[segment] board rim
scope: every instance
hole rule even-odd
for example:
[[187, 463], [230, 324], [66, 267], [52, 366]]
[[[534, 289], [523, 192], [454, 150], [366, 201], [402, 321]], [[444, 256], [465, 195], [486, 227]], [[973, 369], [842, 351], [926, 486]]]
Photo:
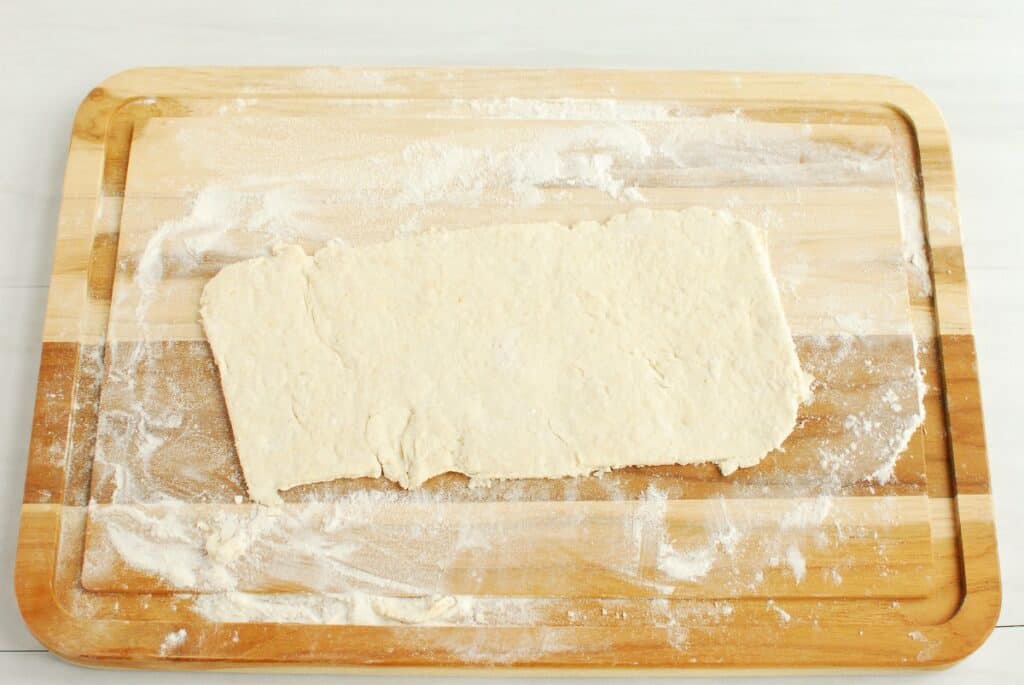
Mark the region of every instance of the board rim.
[[[746, 100], [771, 87], [780, 102], [882, 105], [903, 118], [916, 140], [923, 222], [929, 248], [942, 392], [963, 577], [962, 602], [943, 623], [919, 626], [941, 644], [924, 662], [915, 660], [909, 644], [906, 659], [874, 666], [868, 662], [835, 665], [844, 670], [875, 670], [904, 664], [924, 668], [953, 664], [978, 648], [995, 626], [1002, 599], [975, 352], [962, 251], [955, 182], [947, 127], [937, 106], [918, 88], [892, 77], [842, 74], [805, 74], [572, 69], [372, 68], [316, 67], [339, 76], [371, 72], [396, 78], [453, 77], [455, 82], [511, 77], [539, 84], [570, 75], [578, 84], [609, 81], [649, 89], [667, 85], [700, 90], [703, 100]], [[78, 204], [99, 204], [104, 191], [118, 181], [103, 176], [115, 120], [130, 109], [151, 110], [176, 97], [225, 96], [224, 88], [248, 84], [265, 97], [301, 94], [292, 77], [306, 70], [301, 67], [259, 68], [193, 68], [153, 67], [127, 70], [111, 76], [86, 96], [75, 115], [64, 185], [46, 320], [66, 315], [57, 287], [68, 266], [90, 258], [92, 247], [76, 234]], [[164, 668], [308, 669], [313, 664], [284, 660], [259, 662], [160, 656], [158, 638], [125, 647], [126, 625], [112, 625], [106, 631], [68, 610], [61, 602], [55, 583], [61, 515], [68, 505], [44, 503], [29, 485], [40, 469], [54, 470], [34, 449], [63, 424], [60, 417], [47, 412], [41, 369], [21, 516], [15, 574], [16, 595], [26, 625], [46, 647], [65, 660], [93, 666]], [[601, 664], [582, 666], [567, 663], [487, 665], [486, 669], [509, 668], [533, 674], [652, 672], [662, 674], [751, 670], [735, 664], [683, 666], [653, 659], [649, 665]], [[325, 663], [316, 668], [349, 672], [378, 672], [383, 667], [421, 672], [481, 672], [481, 665], [453, 660], [443, 664], [387, 665]], [[936, 201], [948, 202], [954, 231], [939, 244], [933, 244], [930, 228], [931, 204]], [[82, 345], [80, 324], [88, 312], [84, 304], [62, 336], [44, 333], [44, 345]], [[153, 636], [176, 630], [182, 622], [153, 622]], [[784, 668], [829, 670], [829, 665], [792, 663]], [[68, 393], [63, 426], [70, 431], [72, 393]], [[59, 481], [68, 474], [58, 468], [45, 479]], [[306, 89], [310, 96], [330, 96], [333, 91]], [[333, 94], [355, 96], [350, 86]], [[778, 673], [778, 667], [761, 667], [752, 670]], [[101, 623], [128, 624], [133, 622], [103, 619]], [[89, 278], [82, 288], [101, 287]], [[268, 624], [270, 632], [288, 624]], [[366, 97], [383, 97], [367, 88]], [[87, 638], [102, 632], [106, 639]], [[356, 631], [366, 626], [345, 626]]]

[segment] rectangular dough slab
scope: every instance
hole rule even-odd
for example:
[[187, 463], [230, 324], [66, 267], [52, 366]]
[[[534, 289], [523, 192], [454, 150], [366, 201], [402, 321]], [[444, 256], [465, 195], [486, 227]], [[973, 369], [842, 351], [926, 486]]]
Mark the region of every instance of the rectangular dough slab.
[[386, 477], [410, 489], [439, 474], [453, 470], [478, 479], [573, 476], [633, 465], [716, 462], [725, 473], [756, 464], [790, 434], [809, 382], [801, 370], [772, 275], [762, 230], [722, 212], [698, 208], [678, 212], [635, 210], [600, 223], [515, 225], [426, 234], [358, 248], [330, 245], [308, 257], [298, 246], [226, 267], [206, 285], [201, 301], [201, 318], [217, 362], [240, 460], [252, 499], [267, 503], [280, 501], [278, 490], [344, 477]]

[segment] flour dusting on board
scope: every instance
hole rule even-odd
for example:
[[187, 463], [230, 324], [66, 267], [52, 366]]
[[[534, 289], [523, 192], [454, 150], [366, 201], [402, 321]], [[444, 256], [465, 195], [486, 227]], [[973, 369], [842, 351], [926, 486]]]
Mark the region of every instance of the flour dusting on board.
[[594, 188], [612, 197], [636, 201], [644, 199], [639, 190], [613, 171], [617, 159], [629, 160], [635, 163], [648, 159], [653, 152], [646, 137], [634, 128], [623, 125], [607, 125], [601, 128], [582, 126], [569, 132], [543, 135], [526, 143], [509, 147], [474, 147], [429, 141], [409, 145], [402, 150], [403, 186], [393, 197], [385, 199], [385, 203], [393, 207], [421, 206], [442, 201], [479, 202], [488, 190], [496, 194], [502, 189], [510, 190], [513, 203], [522, 206], [536, 206], [543, 201], [542, 188], [551, 184]]
[[660, 121], [679, 118], [686, 113], [694, 114], [692, 109], [655, 103], [633, 102], [606, 98], [584, 99], [562, 98], [550, 100], [526, 99], [515, 97], [503, 98], [488, 98], [468, 100], [456, 99], [451, 102], [453, 109], [465, 109], [474, 114], [499, 119], [599, 121]]
[[167, 634], [161, 643], [159, 651], [161, 655], [167, 655], [179, 649], [185, 642], [188, 636], [187, 630], [183, 628]]
[[[820, 126], [761, 123], [735, 113], [705, 115], [677, 103], [631, 103], [614, 100], [461, 99], [421, 114], [428, 123], [421, 137], [375, 147], [365, 133], [298, 130], [293, 118], [259, 119], [264, 135], [254, 138], [236, 132], [231, 121], [253, 121], [260, 99], [248, 98], [221, 108], [219, 129], [181, 128], [174, 139], [178, 155], [209, 182], [191, 188], [182, 212], [160, 222], [119, 262], [89, 515], [91, 532], [82, 575], [101, 586], [127, 567], [150, 578], [158, 589], [196, 594], [190, 610], [211, 621], [408, 625], [653, 625], [677, 648], [685, 649], [692, 626], [734, 620], [731, 601], [698, 599], [800, 587], [825, 594], [846, 581], [844, 546], [856, 543], [886, 554], [885, 530], [864, 524], [881, 520], [895, 528], [908, 517], [902, 502], [883, 502], [871, 510], [847, 494], [901, 480], [901, 457], [923, 418], [923, 386], [905, 302], [894, 301], [885, 312], [813, 296], [827, 276], [786, 222], [803, 220], [802, 193], [825, 193], [829, 188], [895, 186], [902, 230], [883, 259], [872, 253], [863, 259], [892, 264], [880, 289], [908, 279], [928, 295], [928, 265], [909, 154], [884, 135], [856, 145]], [[296, 490], [283, 507], [244, 505], [245, 491], [209, 353], [191, 311], [183, 315], [171, 303], [197, 300], [198, 291], [179, 289], [191, 279], [201, 282], [231, 261], [268, 253], [280, 242], [298, 243], [310, 250], [331, 240], [350, 245], [389, 239], [450, 223], [454, 228], [540, 216], [565, 220], [616, 213], [633, 204], [672, 208], [692, 203], [724, 206], [765, 227], [785, 307], [811, 313], [796, 338], [802, 366], [816, 378], [812, 403], [783, 454], [731, 482], [721, 495], [688, 495], [699, 482], [653, 476], [639, 491], [630, 473], [567, 481], [500, 483], [473, 489], [455, 479], [412, 493], [376, 484], [329, 484]], [[579, 598], [569, 614], [555, 597], [572, 592], [573, 574], [583, 572], [628, 596], [649, 596], [643, 616], [630, 615], [626, 600]], [[518, 568], [535, 553], [559, 571], [528, 580], [546, 586], [547, 596], [515, 597], [500, 570]], [[296, 135], [351, 135], [358, 153], [334, 156], [294, 144]], [[531, 658], [511, 643], [502, 652], [461, 641], [451, 648], [476, 663]], [[331, 72], [310, 72], [304, 78], [322, 88], [375, 88], [373, 82], [337, 84]], [[763, 204], [766, 187], [787, 188], [789, 206]], [[399, 101], [357, 104], [386, 121]], [[782, 627], [798, 621], [771, 599], [765, 609]], [[512, 513], [523, 500], [535, 501], [544, 523]], [[163, 640], [170, 654], [189, 638], [183, 629]], [[568, 557], [549, 557], [568, 540], [574, 541]], [[552, 631], [549, 651], [570, 650]], [[452, 120], [472, 120], [475, 126], [444, 127]]]

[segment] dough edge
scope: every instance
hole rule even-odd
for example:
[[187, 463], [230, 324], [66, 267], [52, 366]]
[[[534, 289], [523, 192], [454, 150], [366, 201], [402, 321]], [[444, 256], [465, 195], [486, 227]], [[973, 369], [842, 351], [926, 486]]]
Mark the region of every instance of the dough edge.
[[[797, 408], [812, 399], [811, 386], [815, 379], [800, 366], [767, 252], [767, 233], [763, 228], [735, 216], [727, 210], [694, 206], [681, 210], [655, 210], [640, 208], [612, 215], [605, 221], [584, 220], [569, 224], [552, 221], [509, 224], [488, 224], [464, 230], [511, 229], [526, 227], [549, 226], [571, 231], [584, 226], [598, 226], [605, 229], [618, 222], [626, 222], [638, 215], [652, 216], [673, 214], [681, 217], [702, 214], [744, 226], [757, 235], [766, 273], [772, 283], [771, 295], [783, 318], [783, 323], [790, 336], [789, 352], [796, 360], [796, 369], [801, 379]], [[543, 476], [529, 475], [481, 475], [458, 470], [451, 470], [441, 473], [461, 473], [469, 478], [469, 487], [488, 487], [498, 482], [512, 480], [551, 480], [565, 478], [599, 476], [622, 468], [714, 463], [725, 477], [740, 469], [756, 466], [772, 451], [780, 448], [796, 426], [797, 416], [793, 423], [765, 454], [740, 459], [732, 458], [692, 460], [684, 458], [673, 462], [659, 461], [655, 463], [633, 462], [614, 466], [582, 467], [575, 471]], [[344, 478], [385, 477], [407, 489], [416, 489], [439, 473], [418, 483], [406, 485], [386, 475], [383, 464], [379, 463], [375, 473], [352, 474], [344, 469], [315, 480], [303, 479], [278, 484], [272, 488], [261, 487], [250, 475], [251, 464], [248, 469], [234, 430], [235, 423], [221, 371], [223, 361], [210, 340], [210, 346], [218, 372], [218, 383], [224, 395], [235, 448], [243, 467], [243, 475], [252, 500], [266, 504], [279, 504], [283, 501], [279, 493], [302, 485], [328, 482]], [[422, 233], [364, 246], [352, 247], [330, 242], [308, 255], [301, 246], [283, 243], [273, 246], [270, 256], [261, 256], [233, 263], [222, 268], [207, 284], [200, 297], [200, 319], [209, 340], [210, 336], [207, 326], [207, 294], [210, 283], [233, 270], [289, 256], [302, 259], [309, 263], [334, 250], [356, 250], [384, 245], [392, 242], [445, 234], [451, 231], [432, 229]]]

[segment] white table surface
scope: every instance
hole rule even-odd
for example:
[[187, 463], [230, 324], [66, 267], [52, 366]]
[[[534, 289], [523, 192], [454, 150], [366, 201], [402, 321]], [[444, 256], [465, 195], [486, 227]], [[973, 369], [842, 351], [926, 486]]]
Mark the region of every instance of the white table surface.
[[[1024, 682], [1024, 669], [1017, 663], [1024, 648], [1024, 466], [1013, 436], [1023, 417], [1024, 364], [1012, 354], [1024, 338], [1024, 233], [1019, 212], [1021, 159], [1024, 155], [1024, 2], [823, 1], [789, 2], [718, 0], [687, 10], [682, 2], [571, 2], [519, 0], [438, 3], [373, 1], [351, 6], [341, 2], [289, 0], [146, 2], [52, 2], [48, 0], [0, 0], [0, 207], [6, 248], [0, 257], [0, 391], [0, 680], [7, 683], [88, 682], [186, 683], [196, 675], [92, 671], [64, 664], [44, 651], [23, 626], [13, 594], [13, 564], [43, 320], [62, 177], [72, 117], [83, 94], [107, 76], [128, 67], [164, 65], [442, 65], [563, 66], [876, 73], [897, 76], [922, 87], [942, 108], [952, 133], [996, 504], [1004, 596], [999, 628], [979, 651], [951, 670], [921, 676], [921, 681], [944, 683]], [[201, 682], [281, 682], [285, 677], [222, 674], [202, 677]]]

